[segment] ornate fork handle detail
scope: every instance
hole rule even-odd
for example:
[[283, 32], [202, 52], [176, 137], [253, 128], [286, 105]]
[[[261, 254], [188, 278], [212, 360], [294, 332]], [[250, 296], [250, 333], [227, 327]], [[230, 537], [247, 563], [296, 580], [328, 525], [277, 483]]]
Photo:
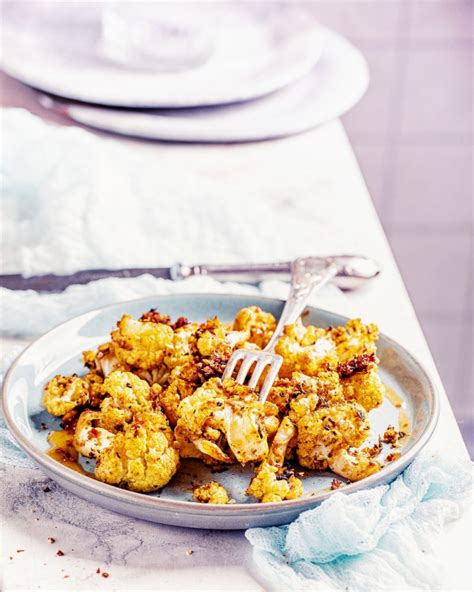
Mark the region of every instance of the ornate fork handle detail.
[[337, 263], [329, 259], [323, 260], [319, 258], [307, 257], [297, 259], [292, 263], [290, 292], [276, 328], [271, 339], [263, 350], [266, 352], [272, 352], [286, 325], [294, 323], [303, 311], [313, 290], [321, 287], [328, 282], [338, 273], [339, 267]]

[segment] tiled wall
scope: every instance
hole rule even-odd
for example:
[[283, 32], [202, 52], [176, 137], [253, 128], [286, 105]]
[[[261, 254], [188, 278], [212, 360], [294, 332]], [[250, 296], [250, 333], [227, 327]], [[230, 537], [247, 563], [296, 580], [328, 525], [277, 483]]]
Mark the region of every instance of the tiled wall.
[[371, 72], [371, 84], [366, 96], [343, 120], [401, 270], [462, 430], [474, 457], [473, 346], [473, 113], [473, 2], [466, 0], [342, 1], [308, 2], [311, 10], [321, 21], [346, 35], [365, 53]]

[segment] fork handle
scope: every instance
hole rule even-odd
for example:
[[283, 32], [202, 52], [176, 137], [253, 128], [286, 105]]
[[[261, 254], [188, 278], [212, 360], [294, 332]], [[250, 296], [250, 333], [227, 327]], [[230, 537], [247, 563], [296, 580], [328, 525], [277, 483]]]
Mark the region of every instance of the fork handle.
[[274, 348], [286, 325], [292, 324], [296, 321], [303, 311], [313, 291], [320, 288], [332, 279], [339, 272], [339, 265], [333, 260], [314, 257], [297, 258], [292, 264], [291, 269], [291, 282], [289, 295], [275, 330], [270, 340], [263, 351], [269, 352], [273, 352]]

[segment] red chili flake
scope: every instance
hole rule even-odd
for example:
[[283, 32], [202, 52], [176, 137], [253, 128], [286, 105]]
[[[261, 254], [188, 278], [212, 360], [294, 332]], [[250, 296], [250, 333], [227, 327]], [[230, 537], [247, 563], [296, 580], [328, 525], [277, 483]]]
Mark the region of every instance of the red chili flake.
[[98, 569], [97, 567], [96, 574], [100, 574], [101, 571], [99, 567]]
[[63, 556], [65, 555], [63, 551], [62, 550], [58, 550], [56, 554], [58, 556]]
[[52, 537], [48, 537], [48, 542], [49, 544], [53, 544], [57, 541]]
[[109, 573], [107, 572], [103, 572], [102, 575], [102, 577], [107, 578], [109, 577]]
[[372, 354], [367, 354], [357, 355], [353, 358], [347, 362], [338, 364], [337, 371], [341, 378], [348, 378], [357, 373], [367, 373], [372, 366], [376, 361], [375, 354], [371, 353]]
[[333, 479], [331, 483], [331, 490], [335, 490], [341, 487], [342, 486], [342, 482], [336, 479]]
[[64, 575], [64, 579], [66, 579], [70, 577], [69, 575]]
[[182, 316], [178, 318], [172, 326], [173, 329], [175, 330], [183, 327], [189, 324], [190, 323], [188, 319], [185, 317]]
[[13, 560], [13, 557], [11, 556], [9, 556], [9, 560]]

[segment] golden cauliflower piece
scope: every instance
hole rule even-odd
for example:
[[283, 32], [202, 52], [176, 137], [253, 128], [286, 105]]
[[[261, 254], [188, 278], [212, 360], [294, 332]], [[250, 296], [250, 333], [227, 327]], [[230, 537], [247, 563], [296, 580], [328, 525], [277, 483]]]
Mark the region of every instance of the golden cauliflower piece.
[[82, 455], [89, 458], [97, 458], [100, 452], [111, 445], [115, 437], [115, 433], [104, 427], [103, 417], [101, 412], [87, 409], [81, 413], [76, 425], [73, 442], [74, 448]]
[[372, 451], [369, 449], [358, 450], [348, 449], [340, 449], [329, 458], [329, 468], [335, 473], [351, 481], [357, 481], [379, 471], [381, 467], [380, 463], [373, 459]]
[[364, 407], [366, 411], [370, 411], [382, 404], [384, 397], [385, 387], [378, 374], [375, 364], [371, 369], [364, 373], [356, 373], [342, 380], [344, 395], [347, 400], [352, 400], [357, 402]]
[[178, 419], [178, 408], [181, 400], [193, 394], [196, 389], [200, 386], [201, 382], [198, 375], [197, 369], [195, 364], [188, 362], [187, 363], [174, 367], [169, 376], [168, 382], [157, 395], [157, 399], [160, 405], [167, 417], [171, 425], [175, 426]]
[[345, 327], [343, 326], [334, 328], [329, 331], [331, 338], [335, 344], [339, 362], [346, 362], [357, 356], [365, 354], [375, 354], [376, 348], [375, 344], [379, 336], [378, 327], [374, 324], [363, 324], [360, 319], [354, 319], [347, 322]]
[[88, 405], [95, 408], [100, 406], [101, 402], [104, 397], [102, 388], [104, 379], [103, 376], [94, 371], [91, 371], [82, 378], [88, 383], [89, 387], [89, 396]]
[[249, 336], [248, 340], [262, 348], [263, 348], [270, 339], [276, 327], [276, 320], [272, 314], [262, 311], [258, 306], [252, 306], [241, 309], [236, 315], [233, 326], [234, 331], [243, 331], [248, 332]]
[[295, 426], [289, 418], [285, 417], [282, 421], [279, 428], [274, 437], [268, 457], [259, 467], [247, 490], [247, 494], [255, 497], [264, 503], [282, 501], [286, 499], [295, 499], [302, 496], [303, 490], [303, 486], [301, 480], [295, 477], [292, 470], [284, 467], [284, 462], [288, 447], [295, 436]]
[[173, 434], [164, 415], [160, 412], [141, 412], [134, 415], [132, 422], [124, 425], [124, 430], [116, 434], [110, 445], [99, 452], [94, 473], [97, 479], [110, 484], [117, 485], [139, 492], [150, 492], [155, 491], [167, 485], [179, 468], [179, 455], [173, 446]]
[[172, 369], [180, 365], [182, 365], [192, 360], [192, 354], [196, 347], [196, 333], [199, 328], [199, 323], [188, 323], [174, 330], [173, 346], [171, 351], [166, 354], [164, 361], [168, 369]]
[[147, 369], [154, 368], [162, 364], [166, 354], [172, 351], [174, 339], [174, 333], [172, 328], [167, 324], [148, 321], [135, 320], [129, 315], [123, 315], [121, 319], [117, 324], [118, 329], [112, 332], [111, 336], [113, 341], [115, 354], [120, 363], [126, 364], [132, 367]]
[[310, 376], [314, 376], [321, 370], [337, 366], [338, 361], [337, 357], [335, 344], [326, 330], [312, 326], [305, 327], [300, 320], [294, 324], [286, 326], [283, 334], [278, 341], [276, 345], [275, 351], [283, 357], [283, 362], [280, 373], [281, 377], [289, 377], [296, 371], [301, 372]]
[[178, 408], [178, 419], [175, 432], [178, 444], [181, 448], [190, 442], [203, 454], [220, 462], [233, 463], [235, 459], [243, 464], [254, 461], [262, 460], [268, 453], [267, 437], [264, 426], [265, 408], [258, 400], [256, 393], [248, 387], [236, 383], [231, 379], [227, 379], [223, 382], [217, 378], [213, 378], [196, 390], [194, 394], [183, 399]]
[[206, 358], [213, 356], [217, 353], [222, 357], [228, 359], [235, 348], [243, 347], [247, 347], [247, 342], [250, 334], [247, 330], [239, 331], [229, 330], [228, 326], [220, 322], [218, 318], [214, 318], [201, 325], [197, 332], [197, 352], [201, 357]]
[[343, 391], [338, 374], [334, 371], [321, 371], [316, 377], [310, 377], [298, 372], [293, 373], [291, 381], [295, 388], [293, 397], [289, 403], [289, 416], [295, 424], [303, 417], [314, 412], [317, 408], [344, 402]]
[[44, 388], [42, 403], [49, 413], [56, 416], [62, 416], [78, 407], [86, 404], [89, 399], [89, 383], [75, 374], [66, 377], [61, 375], [57, 375], [46, 384]]
[[222, 485], [214, 481], [212, 481], [194, 489], [193, 496], [195, 500], [202, 503], [223, 504], [227, 504], [229, 501], [229, 496], [226, 490]]
[[110, 427], [122, 424], [130, 421], [134, 412], [152, 409], [152, 402], [151, 389], [147, 382], [139, 378], [134, 374], [130, 372], [114, 371], [105, 379], [102, 387], [102, 391], [105, 397], [101, 404], [101, 410], [103, 419], [104, 427]]
[[337, 450], [360, 446], [366, 440], [370, 427], [364, 408], [355, 402], [347, 402], [328, 407], [323, 407], [301, 418], [297, 425], [298, 432], [297, 453], [300, 464], [305, 468], [323, 470], [327, 469], [329, 459]]
[[285, 469], [279, 469], [265, 462], [260, 467], [256, 475], [252, 480], [250, 485], [247, 490], [247, 494], [253, 496], [263, 503], [278, 502], [285, 500], [296, 499], [302, 495], [303, 491], [303, 486], [301, 480], [297, 479], [291, 470]]
[[137, 411], [147, 407], [150, 402], [150, 387], [148, 383], [130, 372], [114, 371], [104, 380], [102, 388], [103, 393], [108, 397], [115, 407], [132, 411]]
[[289, 413], [293, 421], [297, 422], [299, 418], [306, 414], [315, 410], [318, 406], [330, 404], [344, 400], [342, 385], [338, 373], [332, 370], [330, 371], [322, 371], [313, 377], [308, 376], [300, 372], [294, 372], [290, 378], [280, 378], [276, 380], [268, 396], [267, 401], [276, 405], [281, 413], [285, 415]]
[[114, 343], [107, 342], [107, 343], [102, 344], [98, 347], [96, 352], [92, 351], [83, 351], [83, 359], [84, 365], [92, 371], [106, 377], [112, 372], [117, 369], [128, 370], [129, 368], [126, 364], [120, 363], [115, 353]]

